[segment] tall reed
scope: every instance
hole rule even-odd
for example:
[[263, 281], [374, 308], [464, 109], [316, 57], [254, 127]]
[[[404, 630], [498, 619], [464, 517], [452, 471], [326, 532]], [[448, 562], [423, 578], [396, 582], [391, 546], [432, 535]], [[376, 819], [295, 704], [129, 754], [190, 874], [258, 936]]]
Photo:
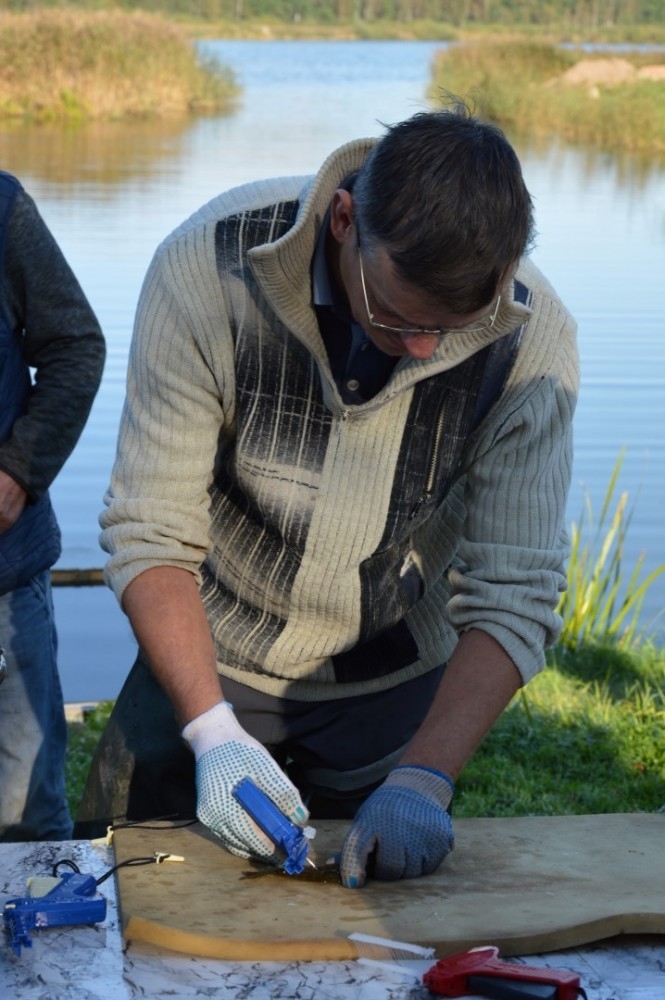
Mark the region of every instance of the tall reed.
[[571, 525], [571, 551], [568, 568], [568, 589], [562, 596], [559, 607], [564, 623], [559, 644], [570, 651], [587, 643], [614, 643], [619, 648], [632, 648], [647, 636], [647, 628], [641, 622], [641, 614], [647, 590], [665, 570], [665, 564], [660, 565], [643, 578], [644, 553], [640, 555], [627, 577], [625, 565], [625, 542], [632, 514], [626, 492], [621, 493], [613, 510], [612, 506], [624, 457], [623, 451], [617, 459], [606, 492], [599, 519], [595, 525], [591, 503], [587, 495], [585, 509], [579, 522]]
[[237, 90], [231, 73], [219, 66], [199, 61], [194, 45], [185, 30], [159, 16], [140, 12], [94, 11], [54, 8], [18, 14], [0, 13], [0, 117], [36, 120], [123, 118], [134, 116], [160, 116], [228, 108]]

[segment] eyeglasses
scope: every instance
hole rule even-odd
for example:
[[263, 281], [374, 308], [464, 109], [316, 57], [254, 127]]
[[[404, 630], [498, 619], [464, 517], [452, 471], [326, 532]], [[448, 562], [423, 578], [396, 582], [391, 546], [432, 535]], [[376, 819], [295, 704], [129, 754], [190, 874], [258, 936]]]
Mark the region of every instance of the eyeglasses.
[[469, 333], [482, 332], [490, 329], [494, 326], [499, 310], [501, 302], [501, 294], [497, 298], [496, 303], [486, 322], [478, 326], [465, 326], [448, 328], [406, 327], [397, 327], [381, 323], [376, 321], [370, 307], [366, 286], [360, 245], [358, 245], [358, 257], [361, 283], [366, 311], [370, 325], [374, 328], [398, 334], [425, 335], [432, 335], [441, 336], [447, 333], [463, 331]]

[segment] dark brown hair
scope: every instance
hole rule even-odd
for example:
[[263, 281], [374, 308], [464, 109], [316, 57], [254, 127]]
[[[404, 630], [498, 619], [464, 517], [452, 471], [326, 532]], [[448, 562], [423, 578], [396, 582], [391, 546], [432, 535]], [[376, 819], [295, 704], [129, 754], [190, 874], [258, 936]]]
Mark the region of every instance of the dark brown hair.
[[534, 237], [533, 208], [516, 153], [499, 127], [474, 117], [464, 103], [455, 99], [448, 108], [419, 114], [390, 127], [369, 156], [356, 178], [353, 190], [356, 219], [364, 251], [370, 254], [380, 244], [386, 249], [399, 276], [457, 312], [471, 312], [484, 307], [491, 300], [508, 269], [530, 250]]

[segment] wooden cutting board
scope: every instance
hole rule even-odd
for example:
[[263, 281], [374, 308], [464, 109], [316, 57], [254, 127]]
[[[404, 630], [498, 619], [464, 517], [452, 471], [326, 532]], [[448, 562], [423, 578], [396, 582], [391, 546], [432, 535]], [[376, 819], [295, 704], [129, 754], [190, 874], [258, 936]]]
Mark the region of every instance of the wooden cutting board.
[[[613, 814], [607, 815], [456, 820], [456, 848], [433, 876], [391, 883], [371, 881], [361, 890], [348, 890], [335, 883], [313, 883], [282, 874], [243, 878], [252, 865], [226, 852], [218, 840], [199, 824], [179, 829], [163, 823], [163, 830], [128, 828], [113, 833], [117, 863], [163, 851], [185, 856], [185, 862], [122, 868], [116, 873], [124, 936], [185, 953], [232, 960], [335, 960], [359, 957], [358, 947], [347, 938], [353, 932], [435, 948], [436, 958], [482, 944], [494, 944], [507, 956], [570, 948], [621, 933], [665, 933], [665, 814]], [[318, 823], [313, 856], [318, 863], [338, 852], [348, 824], [342, 820]]]

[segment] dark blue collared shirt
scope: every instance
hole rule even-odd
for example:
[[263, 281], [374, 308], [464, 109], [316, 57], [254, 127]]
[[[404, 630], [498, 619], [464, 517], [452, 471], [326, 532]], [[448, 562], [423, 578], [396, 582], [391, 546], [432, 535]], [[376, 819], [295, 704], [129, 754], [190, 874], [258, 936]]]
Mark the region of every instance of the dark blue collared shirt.
[[362, 327], [351, 318], [344, 297], [332, 278], [326, 256], [326, 238], [329, 228], [329, 214], [327, 214], [318, 237], [312, 264], [312, 282], [313, 300], [316, 311], [320, 330], [328, 355], [333, 375], [342, 400], [348, 404], [362, 404], [378, 393], [388, 381], [395, 366], [400, 359], [389, 355], [379, 350], [365, 333]]

